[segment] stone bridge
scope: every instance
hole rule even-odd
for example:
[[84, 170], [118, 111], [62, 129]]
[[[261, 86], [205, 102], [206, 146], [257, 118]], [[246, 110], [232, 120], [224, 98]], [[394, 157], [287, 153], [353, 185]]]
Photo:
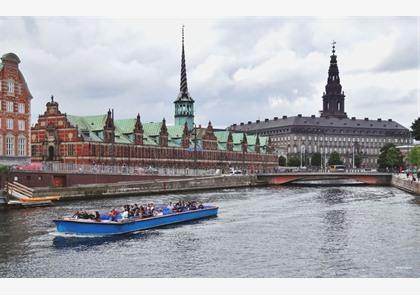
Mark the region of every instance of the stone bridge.
[[352, 180], [371, 185], [391, 185], [392, 174], [390, 173], [357, 172], [284, 172], [286, 173], [261, 174], [257, 174], [257, 180], [268, 184], [277, 185], [295, 182], [296, 181], [307, 181], [330, 180], [333, 184], [333, 180], [340, 180], [347, 179]]

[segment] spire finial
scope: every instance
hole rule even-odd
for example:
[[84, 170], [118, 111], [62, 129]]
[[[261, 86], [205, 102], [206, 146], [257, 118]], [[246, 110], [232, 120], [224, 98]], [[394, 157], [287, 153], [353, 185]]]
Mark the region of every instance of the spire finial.
[[182, 27], [182, 47], [181, 66], [181, 76], [180, 87], [180, 91], [183, 96], [188, 96], [187, 78], [186, 71], [185, 57], [184, 42], [184, 24]]
[[335, 47], [336, 41], [333, 40], [332, 45], [332, 52], [334, 56], [335, 54]]
[[184, 23], [182, 26], [182, 46], [184, 46]]
[[51, 95], [51, 102], [54, 102], [54, 97], [55, 96]]

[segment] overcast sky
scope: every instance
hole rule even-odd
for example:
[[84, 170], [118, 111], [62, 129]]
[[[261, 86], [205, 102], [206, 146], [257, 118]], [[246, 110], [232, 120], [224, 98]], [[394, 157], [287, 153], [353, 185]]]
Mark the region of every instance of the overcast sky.
[[20, 67], [32, 93], [32, 122], [45, 110], [45, 104], [53, 93], [63, 112], [75, 115], [103, 114], [110, 108], [115, 108], [115, 118], [134, 118], [139, 112], [143, 122], [158, 121], [165, 117], [169, 124], [173, 124], [174, 100], [178, 96], [181, 52], [181, 26], [185, 23], [185, 44], [189, 92], [195, 101], [195, 123], [206, 125], [210, 119], [215, 127], [225, 127], [231, 124], [285, 115], [318, 115], [326, 82], [331, 50], [331, 42], [335, 39], [341, 82], [346, 96], [345, 105], [348, 116], [393, 119], [407, 127], [420, 115], [420, 18], [362, 17], [334, 19], [330, 18], [286, 17], [244, 17], [209, 19], [141, 19], [38, 17], [1, 17], [0, 22], [0, 53], [15, 52], [21, 59]]

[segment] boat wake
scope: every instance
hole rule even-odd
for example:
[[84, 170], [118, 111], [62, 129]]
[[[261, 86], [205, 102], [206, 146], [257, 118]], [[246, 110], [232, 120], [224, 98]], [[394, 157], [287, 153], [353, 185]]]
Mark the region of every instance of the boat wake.
[[142, 240], [147, 239], [158, 236], [160, 234], [159, 231], [151, 230], [141, 231], [133, 232], [125, 234], [117, 235], [81, 235], [73, 234], [55, 233], [51, 233], [52, 236], [54, 236], [53, 241], [53, 246], [58, 249], [63, 249], [72, 248], [80, 250], [86, 250], [92, 247], [101, 245], [111, 243], [130, 240]]

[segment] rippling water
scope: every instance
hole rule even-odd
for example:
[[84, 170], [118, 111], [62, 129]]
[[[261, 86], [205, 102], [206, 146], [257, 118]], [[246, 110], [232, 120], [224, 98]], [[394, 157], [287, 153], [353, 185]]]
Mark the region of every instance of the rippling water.
[[[365, 187], [277, 187], [223, 190], [211, 192], [144, 197], [136, 197], [65, 202], [49, 208], [35, 208], [0, 212], [0, 277], [420, 277], [420, 201], [413, 196], [391, 187]], [[124, 236], [95, 238], [63, 237], [56, 234], [52, 219], [69, 214], [76, 209], [107, 209], [126, 203], [144, 203], [150, 201], [162, 203], [181, 199], [197, 199], [220, 206], [218, 217]]]

